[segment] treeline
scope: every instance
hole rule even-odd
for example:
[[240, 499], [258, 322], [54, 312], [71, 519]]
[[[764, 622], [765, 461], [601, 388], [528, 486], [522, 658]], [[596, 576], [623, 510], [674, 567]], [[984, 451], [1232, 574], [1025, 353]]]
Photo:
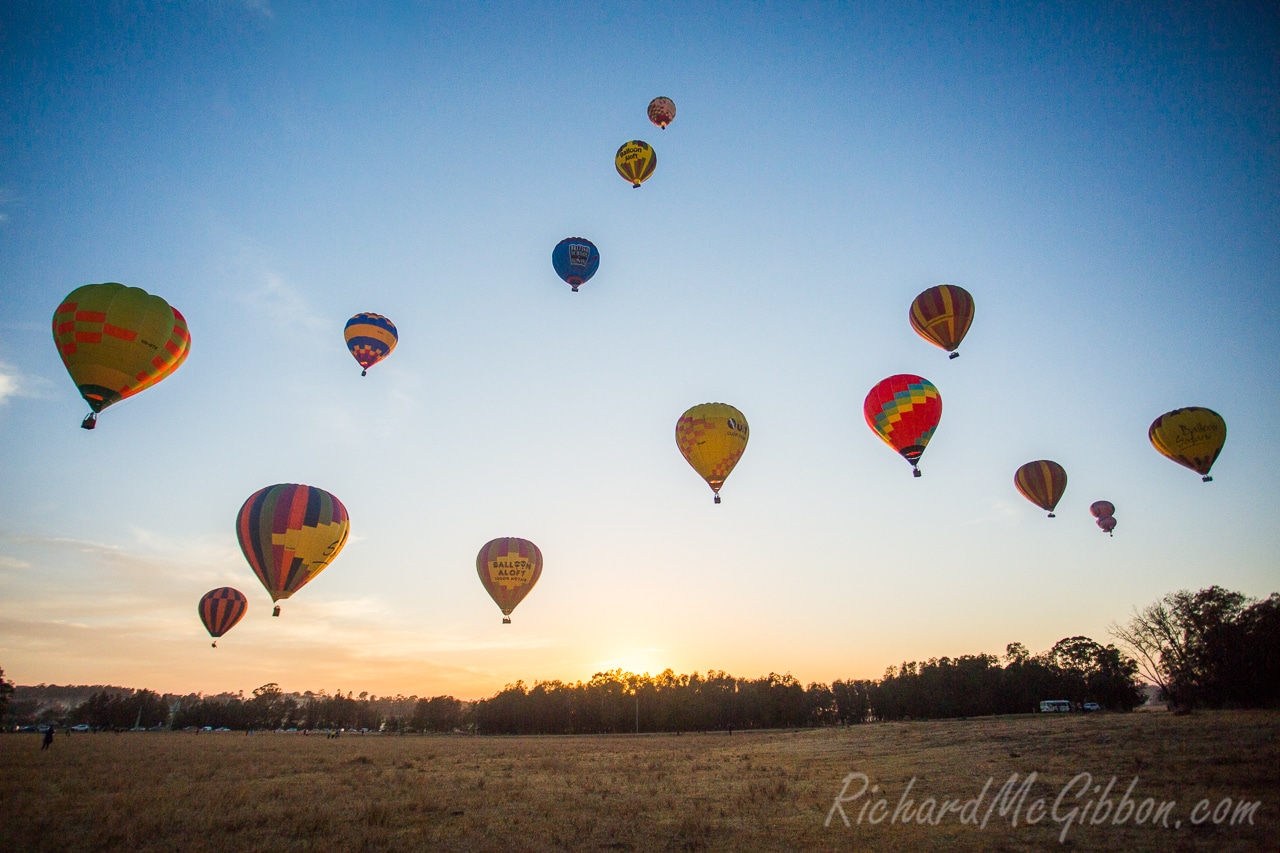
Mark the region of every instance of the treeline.
[[1018, 644], [1008, 646], [1003, 662], [990, 654], [905, 663], [889, 670], [882, 679], [802, 684], [788, 673], [741, 679], [719, 670], [680, 676], [669, 670], [655, 676], [614, 671], [596, 674], [589, 682], [540, 681], [528, 688], [522, 681], [506, 687], [490, 698], [468, 703], [447, 695], [427, 698], [353, 696], [350, 692], [287, 694], [274, 682], [244, 694], [161, 696], [149, 690], [101, 690], [67, 711], [45, 710], [40, 721], [111, 729], [164, 726], [176, 729], [212, 727], [239, 730], [312, 729], [362, 729], [393, 732], [472, 732], [486, 734], [564, 734], [780, 728], [1029, 712], [1044, 698], [1097, 702], [1110, 710], [1130, 710], [1145, 698], [1135, 677], [1137, 663], [1087, 638], [1072, 636], [1037, 657]]
[[[1260, 602], [1215, 586], [1199, 592], [1176, 592], [1136, 614], [1127, 626], [1111, 626], [1124, 650], [1080, 636], [1066, 638], [1035, 656], [1019, 643], [1010, 644], [1002, 657], [984, 654], [910, 662], [889, 668], [882, 678], [802, 684], [789, 674], [739, 678], [719, 670], [680, 676], [669, 670], [655, 676], [614, 671], [596, 674], [589, 682], [538, 681], [531, 688], [518, 681], [486, 699], [465, 702], [450, 696], [377, 697], [349, 692], [286, 694], [273, 682], [244, 694], [162, 696], [148, 690], [102, 689], [72, 707], [51, 703], [36, 711], [13, 701], [4, 720], [8, 726], [40, 722], [108, 728], [143, 727], [261, 729], [363, 729], [393, 732], [470, 732], [486, 734], [571, 734], [639, 731], [656, 732], [850, 725], [887, 720], [930, 719], [1034, 712], [1044, 699], [1067, 700], [1078, 706], [1091, 701], [1108, 710], [1129, 711], [1146, 699], [1139, 672], [1157, 684], [1174, 707], [1280, 707], [1280, 592]], [[0, 711], [11, 696], [0, 676]]]
[[1008, 646], [1004, 663], [989, 654], [906, 663], [889, 669], [882, 679], [802, 684], [789, 674], [742, 680], [720, 671], [680, 676], [668, 670], [655, 678], [616, 671], [598, 674], [588, 683], [537, 682], [531, 689], [518, 681], [491, 698], [474, 703], [473, 720], [479, 732], [509, 734], [566, 734], [619, 731], [686, 731], [850, 725], [885, 720], [925, 719], [1033, 712], [1042, 699], [1064, 699], [1079, 704], [1092, 701], [1109, 710], [1128, 711], [1145, 701], [1136, 663], [1112, 646], [1105, 647], [1085, 637], [1066, 638], [1041, 655], [1033, 656], [1019, 643]]

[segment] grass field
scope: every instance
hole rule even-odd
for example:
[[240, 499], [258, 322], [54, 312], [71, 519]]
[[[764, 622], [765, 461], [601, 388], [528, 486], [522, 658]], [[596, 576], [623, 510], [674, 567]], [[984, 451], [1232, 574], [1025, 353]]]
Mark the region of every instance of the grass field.
[[[1268, 712], [1207, 712], [1184, 716], [1156, 713], [1005, 717], [948, 721], [874, 724], [845, 729], [636, 736], [506, 737], [345, 735], [337, 740], [297, 734], [142, 733], [61, 735], [42, 753], [39, 735], [0, 735], [0, 851], [388, 851], [698, 850], [1017, 851], [1031, 850], [1280, 851], [1280, 714]], [[1031, 779], [1017, 812], [989, 810], [1000, 788], [1015, 773], [1018, 785]], [[914, 776], [908, 823], [898, 804]], [[833, 804], [843, 789], [847, 827]], [[1115, 776], [1106, 812], [1100, 791]], [[919, 824], [920, 810], [939, 822]]]

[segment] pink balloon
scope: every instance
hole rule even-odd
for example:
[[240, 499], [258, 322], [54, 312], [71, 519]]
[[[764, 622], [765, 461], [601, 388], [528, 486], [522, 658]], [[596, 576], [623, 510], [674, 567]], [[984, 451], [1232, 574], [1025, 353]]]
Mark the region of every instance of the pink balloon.
[[1103, 516], [1096, 521], [1096, 523], [1105, 533], [1106, 531], [1110, 535], [1117, 525], [1117, 522], [1115, 518], [1111, 516]]
[[1100, 519], [1109, 516], [1113, 516], [1115, 512], [1115, 507], [1110, 501], [1101, 500], [1093, 503], [1090, 507], [1090, 511], [1094, 518]]

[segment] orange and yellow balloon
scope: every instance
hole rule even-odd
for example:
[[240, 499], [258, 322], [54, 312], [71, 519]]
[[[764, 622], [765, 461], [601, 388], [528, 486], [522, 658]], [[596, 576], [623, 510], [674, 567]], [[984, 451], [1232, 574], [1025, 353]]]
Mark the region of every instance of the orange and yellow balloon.
[[958, 357], [956, 350], [966, 335], [973, 321], [975, 307], [972, 296], [962, 287], [943, 284], [928, 289], [918, 295], [912, 303], [909, 314], [910, 325], [922, 338], [951, 353], [950, 358]]
[[675, 430], [676, 442], [681, 453], [698, 474], [707, 482], [714, 494], [714, 503], [721, 503], [719, 491], [743, 454], [749, 438], [749, 426], [742, 412], [731, 405], [713, 402], [696, 405], [687, 410], [678, 420]]
[[52, 322], [53, 335], [65, 368], [92, 411], [80, 425], [87, 430], [95, 427], [97, 414], [109, 406], [153, 386], [174, 372], [186, 359], [190, 346], [190, 336], [185, 319], [163, 299], [140, 289], [117, 283], [87, 284], [72, 291], [56, 309]]
[[1149, 439], [1156, 450], [1169, 459], [1202, 475], [1203, 482], [1213, 481], [1209, 473], [1224, 445], [1227, 431], [1224, 419], [1214, 411], [1200, 407], [1186, 407], [1163, 414], [1152, 423], [1149, 429]]
[[543, 566], [543, 558], [540, 549], [530, 541], [514, 537], [500, 537], [487, 542], [479, 551], [476, 562], [477, 573], [483, 586], [503, 613], [503, 624], [511, 624], [510, 615], [516, 607], [529, 593], [540, 577]]
[[1015, 487], [1026, 499], [1047, 511], [1049, 518], [1055, 518], [1054, 510], [1061, 498], [1067, 485], [1067, 475], [1062, 466], [1050, 460], [1039, 460], [1022, 465], [1016, 470], [1014, 481]]
[[[349, 536], [350, 524], [346, 508], [335, 496], [321, 489], [301, 484], [279, 484], [258, 490], [245, 501], [237, 516], [236, 531], [240, 546], [248, 563], [274, 602], [290, 597], [327, 567], [342, 549]], [[277, 604], [272, 614], [278, 617], [280, 609]]]
[[656, 153], [648, 143], [640, 140], [632, 140], [623, 144], [618, 150], [615, 157], [615, 167], [619, 175], [631, 182], [634, 188], [639, 188], [642, 182], [646, 181], [653, 173], [656, 168]]

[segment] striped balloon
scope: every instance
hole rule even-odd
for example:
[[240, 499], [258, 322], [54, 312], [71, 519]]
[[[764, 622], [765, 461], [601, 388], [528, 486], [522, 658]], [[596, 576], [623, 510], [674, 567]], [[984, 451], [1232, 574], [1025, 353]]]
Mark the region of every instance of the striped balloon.
[[951, 353], [950, 358], [958, 357], [956, 350], [967, 333], [973, 320], [975, 308], [972, 296], [962, 287], [944, 284], [929, 288], [920, 294], [913, 300], [909, 314], [910, 325], [921, 337]]
[[501, 537], [488, 542], [479, 551], [476, 562], [477, 573], [483, 586], [502, 611], [504, 624], [511, 624], [510, 615], [538, 581], [543, 567], [543, 558], [539, 548], [529, 540], [513, 537]]
[[633, 187], [637, 188], [652, 175], [656, 167], [656, 153], [648, 143], [640, 140], [632, 140], [623, 144], [618, 150], [615, 157], [615, 167], [619, 175], [632, 182]]
[[884, 379], [871, 389], [864, 401], [864, 417], [869, 427], [911, 464], [914, 476], [920, 476], [917, 464], [939, 423], [942, 410], [942, 401], [937, 388], [928, 380], [912, 374], [899, 374]]
[[1017, 489], [1025, 498], [1048, 512], [1048, 518], [1055, 518], [1053, 511], [1061, 498], [1067, 485], [1067, 475], [1062, 466], [1055, 462], [1047, 460], [1039, 460], [1024, 464], [1016, 471], [1014, 482]]
[[367, 369], [388, 356], [398, 343], [398, 333], [396, 327], [388, 318], [372, 313], [358, 313], [345, 324], [344, 335], [347, 345], [352, 355], [362, 367], [362, 376], [366, 375]]
[[190, 336], [185, 319], [163, 299], [140, 289], [117, 283], [88, 284], [73, 290], [56, 309], [52, 322], [53, 335], [65, 368], [92, 411], [81, 424], [86, 429], [94, 429], [97, 414], [109, 406], [155, 385], [171, 374], [186, 360], [190, 347]]
[[240, 591], [230, 587], [222, 587], [207, 592], [199, 601], [198, 612], [202, 621], [211, 637], [220, 638], [240, 621], [247, 611], [247, 597]]
[[[322, 571], [336, 556], [345, 544], [350, 530], [349, 517], [343, 504], [333, 495], [321, 489], [299, 484], [279, 484], [259, 490], [247, 499], [240, 510], [236, 522], [237, 537], [245, 558], [274, 601], [289, 598]], [[272, 615], [280, 615], [278, 606]]]

